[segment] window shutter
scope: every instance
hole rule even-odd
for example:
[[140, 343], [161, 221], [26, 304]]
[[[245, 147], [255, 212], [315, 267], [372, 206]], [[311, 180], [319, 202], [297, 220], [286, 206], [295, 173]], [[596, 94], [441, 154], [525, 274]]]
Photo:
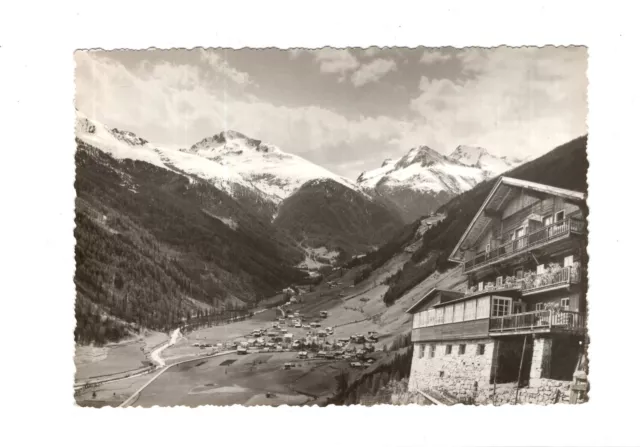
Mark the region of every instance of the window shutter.
[[502, 286], [503, 284], [503, 278], [504, 277], [500, 276], [496, 278], [496, 285], [498, 286]]
[[574, 261], [573, 260], [573, 256], [568, 256], [564, 258], [564, 267], [569, 267], [573, 266]]
[[543, 264], [541, 264], [537, 266], [537, 274], [541, 274], [544, 273], [545, 267], [545, 265]]
[[483, 282], [479, 282], [478, 285], [478, 291], [483, 291], [484, 282], [483, 284]]

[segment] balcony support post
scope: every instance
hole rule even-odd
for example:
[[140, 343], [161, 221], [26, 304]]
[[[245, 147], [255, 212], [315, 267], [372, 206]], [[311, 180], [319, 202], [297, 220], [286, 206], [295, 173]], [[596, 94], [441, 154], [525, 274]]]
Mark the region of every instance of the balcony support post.
[[518, 402], [518, 397], [519, 389], [521, 385], [521, 378], [523, 366], [526, 347], [527, 341], [527, 335], [524, 336], [520, 365], [519, 368], [517, 384], [516, 386], [515, 401], [514, 403], [517, 404]]

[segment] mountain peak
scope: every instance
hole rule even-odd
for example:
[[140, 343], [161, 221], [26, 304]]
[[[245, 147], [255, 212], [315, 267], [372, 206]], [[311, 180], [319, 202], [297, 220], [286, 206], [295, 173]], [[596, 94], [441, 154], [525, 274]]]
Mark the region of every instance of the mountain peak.
[[244, 149], [253, 149], [257, 152], [268, 154], [282, 154], [282, 152], [274, 145], [264, 143], [260, 140], [250, 138], [240, 132], [232, 130], [227, 130], [203, 139], [190, 147], [190, 152], [197, 152], [203, 150], [209, 150], [214, 151], [219, 149], [223, 152], [229, 154], [242, 154]]
[[448, 157], [452, 159], [468, 166], [475, 166], [479, 167], [480, 159], [487, 156], [492, 156], [487, 149], [477, 146], [459, 145]]
[[396, 165], [397, 168], [405, 168], [413, 164], [419, 164], [423, 167], [428, 167], [445, 160], [445, 157], [441, 154], [425, 145], [426, 146], [419, 146], [411, 149], [406, 155], [402, 157]]

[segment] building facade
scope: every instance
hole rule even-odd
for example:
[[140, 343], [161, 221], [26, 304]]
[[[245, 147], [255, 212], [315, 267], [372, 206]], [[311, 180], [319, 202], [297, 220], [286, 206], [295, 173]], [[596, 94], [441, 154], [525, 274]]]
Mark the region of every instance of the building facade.
[[468, 282], [463, 290], [432, 290], [407, 311], [413, 315], [412, 341], [414, 346], [409, 390], [430, 390], [447, 393], [461, 400], [476, 403], [552, 403], [569, 401], [574, 374], [585, 369], [586, 337], [586, 207], [584, 194], [540, 184], [503, 177], [497, 182], [451, 254], [450, 260], [460, 264]]

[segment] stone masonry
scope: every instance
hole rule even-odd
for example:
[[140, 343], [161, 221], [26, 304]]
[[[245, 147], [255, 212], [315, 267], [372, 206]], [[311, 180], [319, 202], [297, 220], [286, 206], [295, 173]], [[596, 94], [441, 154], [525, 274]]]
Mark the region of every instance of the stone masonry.
[[[461, 401], [482, 405], [489, 404], [501, 405], [515, 403], [516, 393], [516, 383], [498, 384], [494, 387], [490, 382], [495, 347], [493, 339], [464, 340], [465, 348], [464, 354], [459, 354], [459, 342], [425, 343], [424, 355], [420, 357], [421, 351], [419, 342], [414, 345], [410, 379], [408, 388], [409, 392], [432, 390], [452, 396]], [[529, 386], [518, 389], [517, 403], [547, 404], [558, 403], [568, 403], [571, 381], [552, 380], [544, 377], [548, 375], [552, 340], [548, 338], [534, 338]], [[484, 354], [480, 355], [477, 350], [478, 344], [484, 344]], [[430, 358], [430, 345], [435, 345], [435, 356]], [[451, 345], [451, 352], [446, 354], [446, 345]]]
[[[490, 378], [494, 345], [492, 339], [478, 339], [455, 343], [451, 342], [426, 343], [424, 352], [424, 356], [420, 359], [420, 344], [416, 343], [414, 347], [409, 387], [409, 391], [422, 390], [431, 388], [436, 389], [445, 389], [450, 393], [460, 398], [471, 398], [479, 388], [488, 386]], [[484, 353], [480, 355], [477, 350], [479, 344], [484, 344]], [[430, 345], [435, 345], [435, 354], [433, 358], [430, 357]], [[464, 343], [465, 349], [464, 355], [459, 353], [459, 345]], [[451, 354], [446, 354], [446, 345], [451, 345]]]

